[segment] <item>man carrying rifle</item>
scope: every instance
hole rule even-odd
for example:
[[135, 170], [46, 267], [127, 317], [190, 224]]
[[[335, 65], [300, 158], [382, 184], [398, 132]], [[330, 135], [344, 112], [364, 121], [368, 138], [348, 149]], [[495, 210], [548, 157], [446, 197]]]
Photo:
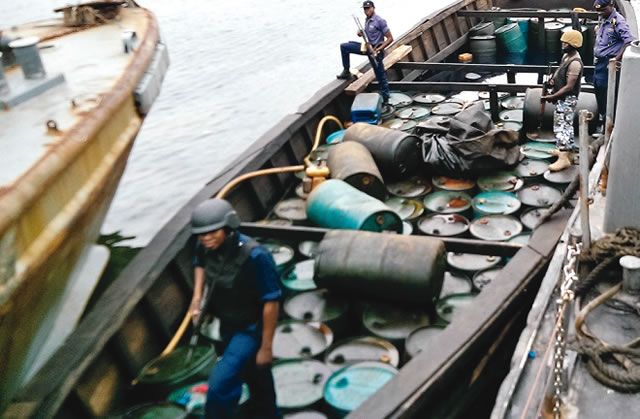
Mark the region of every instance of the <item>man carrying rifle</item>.
[[350, 65], [350, 54], [367, 55], [373, 68], [380, 87], [380, 92], [383, 99], [383, 105], [387, 105], [390, 93], [386, 74], [383, 63], [384, 55], [384, 49], [393, 42], [393, 37], [387, 25], [386, 21], [375, 13], [375, 4], [371, 1], [363, 1], [363, 7], [366, 18], [364, 25], [364, 31], [358, 30], [357, 35], [365, 38], [366, 48], [363, 50], [360, 42], [352, 41], [340, 45], [342, 57], [343, 70], [336, 78], [349, 80], [353, 77], [349, 71]]
[[[221, 335], [226, 346], [223, 355], [210, 374], [205, 411], [207, 418], [225, 419], [233, 417], [240, 397], [243, 382], [248, 383], [250, 390], [250, 418], [280, 418], [276, 403], [274, 384], [271, 370], [273, 338], [279, 311], [279, 300], [281, 296], [275, 264], [271, 255], [266, 249], [250, 238], [237, 232], [241, 221], [234, 209], [227, 201], [220, 199], [209, 199], [198, 205], [192, 214], [191, 229], [198, 239], [194, 261], [194, 291], [190, 308], [195, 324], [202, 315], [211, 314], [219, 318]], [[210, 300], [203, 302], [205, 283], [209, 290], [206, 294]], [[204, 307], [208, 313], [200, 313]]]

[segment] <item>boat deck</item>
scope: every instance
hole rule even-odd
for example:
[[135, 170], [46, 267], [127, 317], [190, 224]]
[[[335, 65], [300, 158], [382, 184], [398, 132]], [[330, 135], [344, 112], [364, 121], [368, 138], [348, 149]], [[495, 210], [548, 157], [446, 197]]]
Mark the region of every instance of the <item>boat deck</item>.
[[[80, 121], [87, 112], [99, 104], [102, 94], [113, 90], [126, 67], [130, 64], [134, 55], [124, 53], [122, 34], [124, 30], [135, 30], [139, 40], [143, 39], [148, 26], [144, 12], [140, 9], [122, 9], [118, 18], [101, 25], [84, 29], [63, 27], [62, 19], [45, 21], [4, 31], [5, 35], [13, 38], [32, 36], [37, 36], [44, 40], [39, 43], [41, 57], [48, 78], [43, 81], [25, 80], [20, 67], [14, 66], [6, 70], [5, 74], [11, 90], [9, 94], [0, 97], [3, 102], [11, 96], [16, 96], [22, 90], [40, 85], [47, 80], [54, 86], [39, 95], [0, 112], [0, 154], [2, 158], [2, 169], [0, 173], [0, 189], [10, 187], [42, 157], [60, 143], [61, 133], [70, 129]], [[47, 129], [47, 121], [54, 121], [58, 131]], [[67, 36], [58, 36], [70, 32]]]

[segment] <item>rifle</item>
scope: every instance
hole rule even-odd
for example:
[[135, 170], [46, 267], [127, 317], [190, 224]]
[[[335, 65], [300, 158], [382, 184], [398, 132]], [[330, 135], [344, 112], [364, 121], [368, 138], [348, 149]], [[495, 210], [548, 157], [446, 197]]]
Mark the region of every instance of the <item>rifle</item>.
[[193, 350], [197, 344], [201, 329], [213, 294], [214, 282], [212, 282], [210, 286], [208, 286], [205, 293], [205, 297], [201, 303], [201, 310], [198, 318], [193, 328], [193, 332], [188, 344], [189, 348], [185, 361], [185, 363], [189, 363], [193, 354]]
[[[541, 97], [546, 95], [549, 87], [549, 83], [551, 76], [551, 69], [554, 64], [558, 64], [555, 62], [549, 62], [547, 68], [546, 76], [546, 80], [543, 78]], [[540, 130], [542, 129], [542, 125], [544, 114], [546, 103], [546, 101], [541, 100], [540, 111], [538, 119], [538, 129]]]
[[377, 55], [377, 54], [374, 49], [370, 42], [366, 33], [358, 17], [354, 15], [352, 15], [355, 22], [365, 42], [365, 45], [369, 55], [370, 55], [375, 59]]

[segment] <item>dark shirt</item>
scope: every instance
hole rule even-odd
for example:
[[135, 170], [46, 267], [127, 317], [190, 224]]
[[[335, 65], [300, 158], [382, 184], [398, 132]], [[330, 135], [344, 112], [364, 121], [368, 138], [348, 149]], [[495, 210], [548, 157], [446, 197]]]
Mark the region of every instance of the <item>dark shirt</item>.
[[384, 36], [389, 30], [386, 20], [380, 17], [375, 13], [371, 18], [367, 18], [365, 22], [364, 28], [367, 36], [371, 45], [376, 46], [376, 47], [384, 42]]
[[607, 19], [600, 19], [596, 28], [596, 39], [594, 49], [594, 55], [598, 58], [613, 58], [619, 53], [623, 46], [633, 41], [634, 37], [631, 33], [629, 26], [623, 16], [614, 9]]

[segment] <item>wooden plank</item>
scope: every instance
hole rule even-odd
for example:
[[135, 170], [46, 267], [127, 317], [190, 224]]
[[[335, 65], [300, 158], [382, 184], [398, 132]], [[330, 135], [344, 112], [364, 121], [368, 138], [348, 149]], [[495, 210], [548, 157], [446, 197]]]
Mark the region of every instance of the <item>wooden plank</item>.
[[457, 51], [466, 44], [467, 40], [467, 34], [466, 34], [457, 39], [451, 43], [446, 47], [435, 54], [429, 58], [428, 62], [437, 62], [442, 61]]
[[[477, 18], [482, 18], [512, 17], [549, 18], [547, 19], [563, 18], [567, 18], [571, 17], [569, 11], [564, 12], [560, 11], [526, 11], [504, 10], [460, 10], [456, 13], [460, 16], [467, 16]], [[596, 20], [598, 19], [598, 12], [590, 12], [579, 12], [578, 14], [580, 18], [586, 18]]]
[[[511, 71], [517, 73], [539, 73], [546, 74], [548, 66], [538, 65], [497, 64], [458, 63], [428, 62], [410, 62], [400, 61], [393, 66], [402, 69], [418, 70], [447, 71], [457, 70], [470, 71], [485, 71], [498, 73]], [[595, 68], [592, 66], [584, 66], [584, 71], [591, 71]], [[556, 65], [552, 70], [558, 67]]]
[[[352, 95], [355, 95], [364, 91], [369, 83], [370, 83], [375, 79], [375, 75], [373, 69], [369, 69], [365, 74], [352, 83], [345, 89], [345, 93]], [[394, 64], [402, 59], [412, 51], [412, 47], [408, 45], [401, 45], [384, 58], [383, 62], [385, 70], [393, 66]]]

